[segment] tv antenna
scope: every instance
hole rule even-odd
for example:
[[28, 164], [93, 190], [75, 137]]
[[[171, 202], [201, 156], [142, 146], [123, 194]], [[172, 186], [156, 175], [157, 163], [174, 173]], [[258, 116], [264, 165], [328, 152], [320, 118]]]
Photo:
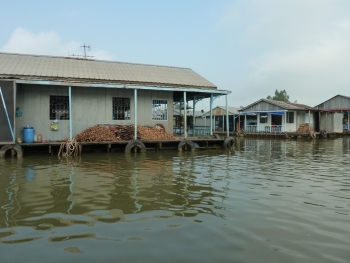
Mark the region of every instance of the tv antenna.
[[[86, 59], [88, 56], [87, 57], [86, 52], [87, 48], [89, 52], [90, 50], [90, 45], [85, 45], [85, 42], [83, 46], [79, 46], [84, 48], [84, 58]], [[90, 55], [89, 57], [91, 57]]]
[[86, 45], [84, 42], [83, 46], [79, 46], [84, 48], [84, 55], [77, 55], [73, 54], [69, 56], [77, 57], [80, 57], [84, 59], [91, 58], [93, 58], [93, 56], [87, 56], [87, 51], [90, 51], [91, 48], [90, 45]]

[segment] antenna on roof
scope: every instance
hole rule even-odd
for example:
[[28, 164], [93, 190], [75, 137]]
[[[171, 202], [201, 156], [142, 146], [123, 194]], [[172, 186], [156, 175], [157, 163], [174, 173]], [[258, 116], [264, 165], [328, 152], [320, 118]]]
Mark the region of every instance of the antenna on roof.
[[[84, 59], [91, 58], [93, 58], [93, 56], [87, 56], [86, 51], [87, 53], [87, 49], [89, 52], [91, 48], [90, 45], [85, 45], [85, 42], [83, 46], [79, 46], [84, 48], [84, 55], [77, 55], [73, 54], [69, 56], [76, 57], [80, 57]], [[68, 53], [69, 55], [69, 52]]]
[[85, 42], [83, 46], [79, 46], [84, 48], [84, 58], [87, 58], [86, 54], [86, 50], [87, 48], [90, 52], [90, 45], [85, 45]]

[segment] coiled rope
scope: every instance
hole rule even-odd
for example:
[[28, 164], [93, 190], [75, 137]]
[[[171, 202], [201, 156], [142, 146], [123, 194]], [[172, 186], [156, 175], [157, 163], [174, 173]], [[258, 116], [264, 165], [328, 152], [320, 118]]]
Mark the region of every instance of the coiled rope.
[[80, 145], [76, 140], [74, 137], [72, 140], [68, 140], [64, 142], [61, 143], [60, 148], [58, 154], [58, 156], [64, 156], [68, 157], [73, 155], [74, 156], [78, 156], [79, 153], [80, 155]]

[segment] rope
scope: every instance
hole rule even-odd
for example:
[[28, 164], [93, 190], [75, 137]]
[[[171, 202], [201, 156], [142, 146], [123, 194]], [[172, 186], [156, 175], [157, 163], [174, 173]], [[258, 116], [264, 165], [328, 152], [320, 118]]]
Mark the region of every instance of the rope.
[[76, 156], [80, 153], [80, 146], [78, 142], [77, 142], [75, 138], [71, 139], [73, 140], [68, 140], [64, 142], [61, 143], [60, 148], [58, 154], [59, 157], [60, 155], [68, 157], [73, 155]]

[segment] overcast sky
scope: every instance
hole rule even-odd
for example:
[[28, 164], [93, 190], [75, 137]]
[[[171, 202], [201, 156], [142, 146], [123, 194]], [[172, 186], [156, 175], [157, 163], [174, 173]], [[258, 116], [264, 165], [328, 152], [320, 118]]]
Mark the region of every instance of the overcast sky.
[[[216, 85], [220, 89], [233, 91], [229, 98], [229, 106], [245, 106], [255, 101], [273, 94], [275, 90], [286, 90], [290, 97], [290, 101], [314, 106], [338, 94], [350, 96], [350, 0], [344, 0], [207, 0], [165, 0], [65, 1], [1, 1], [1, 17], [0, 52], [7, 52], [64, 56], [83, 54], [83, 49], [79, 47], [85, 43], [91, 45], [91, 51], [87, 53], [97, 59], [149, 64], [185, 67], [191, 68]], [[225, 98], [215, 100], [214, 105], [225, 105]], [[204, 101], [197, 104], [199, 108], [208, 108], [208, 103]]]

